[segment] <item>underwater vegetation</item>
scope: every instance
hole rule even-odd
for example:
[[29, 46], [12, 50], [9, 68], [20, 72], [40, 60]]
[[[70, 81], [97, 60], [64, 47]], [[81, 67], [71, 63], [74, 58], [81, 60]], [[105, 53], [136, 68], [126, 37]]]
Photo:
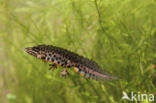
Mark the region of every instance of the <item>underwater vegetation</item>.
[[[150, 103], [153, 98], [151, 97], [156, 95], [156, 12], [155, 14], [156, 6], [156, 0], [111, 0], [49, 0], [0, 0], [0, 103], [130, 103], [134, 102], [139, 103]], [[67, 71], [71, 74], [65, 78], [60, 77], [60, 73], [63, 69], [63, 67], [59, 66], [53, 71], [48, 70], [48, 63], [44, 62], [29, 55], [25, 52], [25, 48], [42, 44], [51, 45], [69, 50], [84, 57], [94, 61], [104, 70], [108, 71], [112, 76], [116, 76], [120, 78], [119, 80], [112, 80], [98, 81], [86, 78], [75, 72], [73, 66]], [[136, 95], [136, 98], [132, 102], [132, 93]], [[122, 99], [123, 96], [129, 95], [129, 99]], [[140, 97], [144, 94], [147, 94], [147, 100], [146, 95], [144, 98]]]

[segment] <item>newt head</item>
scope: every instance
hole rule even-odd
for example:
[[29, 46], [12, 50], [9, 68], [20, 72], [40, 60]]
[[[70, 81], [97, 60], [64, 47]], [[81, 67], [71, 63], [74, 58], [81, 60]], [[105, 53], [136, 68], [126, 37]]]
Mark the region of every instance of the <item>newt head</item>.
[[36, 46], [38, 47], [31, 47], [25, 48], [25, 51], [29, 54], [38, 58], [41, 59], [44, 57], [45, 57], [43, 51], [40, 47]]

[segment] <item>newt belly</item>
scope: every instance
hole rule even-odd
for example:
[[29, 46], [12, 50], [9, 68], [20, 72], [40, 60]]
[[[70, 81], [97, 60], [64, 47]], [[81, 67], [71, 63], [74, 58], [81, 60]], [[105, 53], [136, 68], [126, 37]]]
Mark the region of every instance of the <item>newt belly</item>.
[[75, 53], [59, 47], [48, 45], [37, 45], [39, 46], [30, 47], [25, 49], [27, 53], [36, 57], [40, 59], [45, 62], [49, 62], [53, 64], [49, 64], [50, 68], [48, 69], [53, 69], [53, 70], [59, 65], [63, 67], [64, 69], [62, 73], [61, 71], [61, 75], [66, 76], [67, 73], [68, 75], [67, 68], [73, 67], [76, 73], [77, 72], [81, 75], [90, 78], [102, 81], [105, 80], [110, 80], [117, 79], [117, 77], [112, 76], [107, 73], [107, 72], [102, 69], [101, 68], [97, 63], [84, 57], [80, 56], [79, 55]]

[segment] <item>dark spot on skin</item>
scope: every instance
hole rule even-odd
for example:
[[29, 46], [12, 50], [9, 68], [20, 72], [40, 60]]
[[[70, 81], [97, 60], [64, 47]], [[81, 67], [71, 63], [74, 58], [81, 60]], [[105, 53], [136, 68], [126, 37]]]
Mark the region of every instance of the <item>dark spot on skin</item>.
[[70, 68], [72, 66], [68, 65], [67, 64], [67, 68]]
[[63, 58], [62, 60], [61, 58], [61, 62], [64, 62]]
[[56, 55], [55, 55], [52, 57], [56, 58]]
[[61, 57], [58, 57], [58, 59], [61, 59]]
[[54, 58], [51, 58], [51, 61], [54, 62]]
[[86, 69], [84, 66], [83, 68], [84, 72]]
[[58, 60], [58, 57], [56, 57], [56, 60]]
[[48, 56], [47, 60], [51, 59], [49, 58]]
[[60, 64], [60, 61], [59, 61], [56, 63]]
[[67, 61], [63, 62], [66, 64], [64, 65], [67, 65]]
[[51, 52], [53, 56], [54, 53], [55, 52]]
[[44, 55], [42, 58], [41, 56], [41, 59], [45, 59]]
[[45, 48], [45, 50], [48, 50], [48, 48]]
[[45, 54], [45, 58], [47, 55], [48, 54]]
[[51, 56], [51, 54], [48, 55]]
[[41, 51], [44, 51], [44, 48], [41, 48]]

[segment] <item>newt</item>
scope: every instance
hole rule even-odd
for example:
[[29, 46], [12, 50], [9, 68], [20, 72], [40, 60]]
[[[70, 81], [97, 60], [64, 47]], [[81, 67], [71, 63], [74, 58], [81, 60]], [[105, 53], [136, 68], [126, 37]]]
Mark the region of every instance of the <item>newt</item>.
[[66, 49], [65, 49], [58, 47], [50, 45], [39, 45], [37, 46], [25, 48], [25, 51], [29, 54], [36, 57], [36, 58], [40, 59], [45, 62], [49, 62], [49, 70], [54, 70], [56, 69], [58, 65], [63, 67], [63, 72], [62, 70], [61, 75], [65, 77], [69, 74], [67, 70], [68, 68], [72, 68], [82, 76], [83, 76], [100, 81], [107, 80], [117, 80], [118, 78], [119, 77], [112, 76], [104, 70], [95, 62], [94, 61], [79, 55]]

